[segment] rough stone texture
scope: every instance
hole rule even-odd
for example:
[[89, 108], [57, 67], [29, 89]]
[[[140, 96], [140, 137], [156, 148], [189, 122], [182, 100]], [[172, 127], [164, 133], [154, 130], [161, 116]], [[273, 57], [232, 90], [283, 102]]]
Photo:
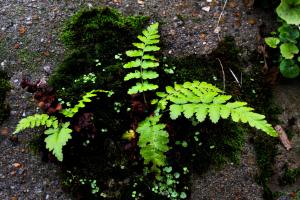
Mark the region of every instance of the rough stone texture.
[[[216, 47], [220, 38], [226, 35], [234, 36], [238, 45], [244, 48], [244, 56], [248, 56], [249, 50], [255, 50], [259, 42], [257, 38], [259, 25], [269, 18], [264, 12], [245, 7], [241, 0], [230, 0], [220, 21], [220, 30], [219, 34], [214, 33], [223, 5], [221, 0], [216, 0], [209, 3], [204, 0], [153, 0], [149, 1], [123, 0], [100, 1], [96, 0], [1, 0], [0, 5], [0, 57], [1, 67], [9, 73], [14, 87], [8, 99], [12, 108], [10, 119], [1, 128], [8, 128], [8, 135], [0, 135], [3, 140], [0, 144], [0, 198], [5, 200], [14, 198], [23, 199], [69, 199], [68, 195], [62, 191], [58, 174], [59, 170], [57, 165], [41, 162], [39, 157], [29, 152], [27, 144], [36, 132], [25, 132], [19, 135], [19, 143], [14, 143], [8, 140], [17, 122], [21, 117], [30, 115], [36, 111], [30, 95], [19, 88], [20, 79], [25, 75], [35, 80], [48, 75], [55, 66], [63, 59], [64, 49], [58, 38], [59, 29], [62, 25], [64, 20], [74, 13], [82, 6], [110, 5], [119, 9], [126, 14], [141, 14], [150, 15], [153, 19], [161, 22], [161, 32], [164, 43], [164, 53], [179, 56], [191, 54], [206, 54]], [[241, 166], [226, 166], [224, 170], [210, 172], [202, 177], [193, 176], [193, 188], [192, 199], [261, 199], [261, 188], [255, 184], [252, 178], [254, 172], [256, 172], [252, 148], [246, 145]], [[18, 168], [14, 167], [15, 162], [21, 164]]]
[[279, 117], [282, 122], [282, 127], [288, 127], [289, 125], [289, 121], [293, 119], [295, 122], [290, 128], [293, 133], [293, 136], [290, 140], [292, 145], [292, 149], [288, 152], [281, 143], [277, 145], [278, 153], [275, 160], [274, 169], [274, 174], [271, 180], [270, 184], [270, 188], [275, 192], [292, 192], [300, 189], [300, 179], [299, 177], [295, 184], [285, 186], [281, 186], [278, 182], [278, 178], [282, 175], [283, 171], [284, 165], [287, 165], [289, 169], [300, 168], [300, 106], [299, 108], [300, 100], [300, 92], [299, 87], [300, 83], [299, 79], [297, 80], [293, 80], [285, 84], [281, 84], [274, 89], [275, 100], [278, 104], [282, 106], [283, 112]]

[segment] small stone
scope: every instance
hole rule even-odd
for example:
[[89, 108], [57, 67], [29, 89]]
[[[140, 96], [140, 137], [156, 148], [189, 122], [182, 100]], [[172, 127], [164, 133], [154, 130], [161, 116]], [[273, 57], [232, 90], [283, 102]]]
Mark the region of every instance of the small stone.
[[17, 42], [14, 46], [15, 49], [19, 49], [20, 48], [20, 44], [18, 43]]
[[252, 18], [250, 18], [249, 20], [248, 18], [248, 23], [251, 25], [255, 25], [257, 23], [256, 19]]
[[204, 33], [202, 33], [199, 35], [200, 39], [205, 40], [206, 38], [206, 34]]
[[39, 16], [37, 15], [33, 15], [32, 18], [32, 20], [38, 20], [39, 18]]
[[206, 7], [202, 7], [202, 11], [203, 10], [207, 12], [211, 11], [210, 10], [210, 6], [204, 6]]
[[143, 7], [144, 7], [144, 1], [142, 0], [137, 0], [138, 4]]
[[8, 134], [9, 131], [7, 127], [3, 127], [0, 132], [0, 135], [5, 136], [5, 137], [9, 135]]
[[19, 168], [23, 165], [19, 163], [18, 163], [14, 163], [12, 164], [14, 168]]
[[218, 34], [221, 30], [221, 27], [219, 26], [214, 29], [214, 33]]

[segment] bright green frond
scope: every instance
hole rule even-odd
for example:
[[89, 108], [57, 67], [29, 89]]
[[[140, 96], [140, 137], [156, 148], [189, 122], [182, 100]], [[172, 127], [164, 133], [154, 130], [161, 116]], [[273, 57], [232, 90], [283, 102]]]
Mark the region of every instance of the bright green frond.
[[54, 156], [60, 161], [64, 160], [63, 159], [63, 154], [62, 150], [63, 146], [65, 146], [68, 140], [72, 138], [71, 133], [72, 133], [72, 129], [69, 128], [70, 123], [68, 121], [67, 123], [63, 123], [59, 128], [51, 128], [47, 129], [44, 133], [49, 136], [45, 137], [46, 148], [53, 153]]
[[36, 115], [29, 116], [20, 120], [16, 127], [16, 128], [13, 134], [19, 133], [20, 132], [28, 128], [33, 128], [46, 125], [48, 127], [52, 126], [56, 124], [58, 124], [57, 118], [53, 116], [49, 117], [49, 115], [45, 114], [34, 114]]
[[[157, 85], [148, 83], [144, 80], [154, 79], [158, 78], [159, 74], [153, 70], [159, 66], [158, 60], [154, 56], [149, 54], [151, 52], [160, 50], [160, 48], [154, 44], [159, 43], [158, 26], [158, 22], [147, 27], [148, 28], [141, 33], [144, 35], [139, 35], [138, 38], [141, 42], [132, 44], [139, 50], [132, 50], [126, 51], [126, 55], [130, 57], [139, 57], [135, 61], [131, 61], [122, 66], [126, 69], [140, 67], [140, 72], [135, 71], [127, 74], [124, 79], [126, 81], [132, 79], [140, 79], [140, 83], [137, 83], [128, 90], [128, 94], [133, 94], [142, 93], [151, 90], [155, 90], [159, 87]], [[147, 69], [152, 68], [152, 71]]]
[[161, 116], [150, 116], [140, 123], [136, 131], [139, 133], [139, 137], [138, 146], [141, 148], [140, 153], [141, 155], [144, 159], [144, 163], [147, 164], [153, 164], [152, 168], [163, 166], [166, 164], [166, 157], [164, 153], [166, 153], [169, 149], [168, 145], [169, 139], [169, 134], [164, 130], [165, 126], [165, 124], [159, 124], [159, 121]]
[[261, 130], [272, 136], [277, 136], [276, 131], [272, 127], [265, 119], [265, 116], [257, 113], [253, 112], [254, 108], [248, 107], [246, 102], [227, 102], [231, 99], [231, 95], [224, 95], [221, 90], [214, 86], [205, 82], [193, 81], [195, 82], [187, 82], [182, 85], [180, 84], [175, 84], [174, 87], [168, 86], [166, 88], [166, 93], [159, 93], [160, 101], [158, 101], [158, 105], [163, 105], [164, 110], [167, 106], [169, 101], [170, 104], [169, 107], [171, 119], [176, 119], [183, 114], [185, 118], [190, 118], [195, 115], [197, 120], [200, 122], [204, 121], [208, 115], [210, 120], [214, 123], [218, 122], [220, 118], [226, 119], [230, 117], [234, 122], [238, 122], [247, 123], [251, 126]]

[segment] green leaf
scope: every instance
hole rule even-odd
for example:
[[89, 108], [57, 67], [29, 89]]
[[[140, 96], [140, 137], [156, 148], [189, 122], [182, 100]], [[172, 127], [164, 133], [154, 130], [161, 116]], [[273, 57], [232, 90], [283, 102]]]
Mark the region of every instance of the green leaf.
[[126, 55], [130, 57], [139, 57], [143, 56], [143, 51], [141, 50], [128, 50], [130, 51], [126, 51]]
[[195, 111], [196, 113], [196, 118], [199, 122], [203, 122], [204, 121], [206, 117], [208, 112], [207, 105], [203, 104], [199, 104], [196, 109]]
[[151, 116], [147, 118], [143, 121], [144, 122], [139, 123], [137, 130], [136, 130], [139, 135], [138, 146], [141, 148], [140, 151], [141, 156], [144, 158], [144, 162], [145, 164], [149, 164], [151, 163], [153, 165], [151, 169], [155, 169], [157, 165], [159, 167], [167, 165], [166, 164], [166, 156], [164, 155], [169, 149], [168, 145], [169, 141], [169, 134], [164, 130], [165, 126], [164, 124], [160, 124], [158, 123], [160, 119], [161, 116]]
[[299, 67], [294, 60], [286, 59], [285, 59], [281, 61], [280, 66], [280, 71], [284, 77], [289, 78], [296, 78], [298, 75], [299, 77], [300, 69]]
[[140, 49], [144, 49], [145, 48], [145, 44], [143, 43], [132, 43], [134, 46]]
[[143, 71], [143, 73], [141, 75], [142, 79], [146, 80], [147, 79], [154, 79], [160, 76], [159, 75], [157, 72], [153, 71]]
[[144, 60], [148, 60], [157, 61], [157, 60], [154, 56], [146, 54], [144, 55], [143, 55], [142, 59]]
[[143, 61], [141, 65], [142, 68], [145, 69], [151, 68], [155, 68], [159, 66], [159, 63], [150, 61]]
[[160, 49], [160, 48], [156, 46], [147, 46], [144, 48], [144, 52], [155, 51], [161, 50]]
[[278, 38], [274, 37], [268, 37], [264, 39], [266, 40], [265, 41], [268, 46], [272, 48], [276, 48], [277, 46], [280, 42], [280, 40]]
[[281, 44], [280, 47], [280, 51], [283, 57], [287, 59], [292, 59], [294, 56], [294, 54], [298, 54], [299, 53], [299, 49], [298, 48], [295, 44], [291, 43], [283, 43], [285, 44]]
[[292, 25], [285, 24], [278, 28], [278, 29], [280, 40], [283, 42], [289, 42], [294, 43], [296, 44], [300, 34], [299, 35], [299, 30], [296, 26]]
[[185, 104], [181, 107], [183, 107], [183, 113], [186, 118], [189, 119], [194, 115], [196, 107], [197, 107], [197, 104]]
[[213, 104], [209, 106], [209, 112], [208, 110], [210, 119], [213, 123], [217, 123], [220, 118], [220, 109], [221, 105], [215, 104]]
[[154, 90], [158, 88], [158, 86], [154, 84], [151, 84], [145, 81], [146, 82], [140, 83], [136, 83], [136, 85], [132, 87], [128, 90], [128, 94], [131, 94], [129, 95], [140, 93], [151, 90]]
[[[53, 125], [52, 124], [56, 121], [57, 124], [57, 118], [53, 116], [49, 117], [49, 115], [45, 114], [34, 114], [34, 115], [26, 117], [26, 118], [21, 119], [17, 125], [15, 131], [12, 133], [14, 134], [18, 133], [28, 128], [33, 128], [41, 126], [46, 125], [49, 127]], [[49, 123], [49, 126], [48, 125]]]
[[62, 150], [63, 146], [65, 146], [68, 140], [72, 138], [71, 134], [72, 132], [73, 131], [69, 128], [68, 128], [70, 124], [68, 121], [67, 123], [63, 123], [60, 128], [56, 129], [54, 128], [50, 128], [45, 131], [45, 134], [48, 135], [45, 139], [46, 147], [49, 151], [52, 151], [53, 155], [60, 161], [64, 160], [63, 159], [63, 154]]
[[141, 66], [141, 60], [139, 59], [134, 60], [136, 61], [131, 61], [127, 63], [123, 66], [125, 69], [129, 68], [133, 68]]
[[165, 109], [169, 102], [170, 104], [169, 108], [170, 112], [170, 119], [176, 119], [183, 113], [185, 117], [189, 119], [195, 115], [197, 120], [202, 123], [205, 120], [207, 115], [209, 115], [209, 119], [214, 123], [218, 122], [220, 118], [226, 119], [231, 116], [232, 121], [237, 122], [247, 123], [251, 126], [261, 130], [271, 136], [277, 136], [277, 133], [271, 125], [267, 123], [264, 116], [257, 113], [253, 112], [254, 108], [248, 107], [246, 102], [241, 102], [237, 101], [233, 102], [227, 102], [231, 99], [231, 95], [223, 95], [223, 92], [221, 90], [210, 84], [203, 82], [193, 81], [195, 82], [185, 82], [183, 85], [179, 84], [175, 84], [174, 87], [168, 86], [166, 88], [166, 92], [161, 95], [162, 100], [158, 102], [164, 102]]
[[292, 24], [299, 25], [300, 23], [300, 0], [281, 0], [281, 2], [279, 6], [277, 7], [276, 11], [279, 17], [286, 21], [288, 24]]
[[78, 105], [77, 103], [73, 108], [64, 109], [59, 112], [61, 113], [66, 117], [72, 118], [79, 110], [80, 108], [84, 108], [85, 107], [85, 103], [90, 102], [91, 102], [91, 99], [89, 99], [98, 95], [95, 93], [111, 93], [111, 91], [102, 90], [98, 89], [99, 90], [93, 90], [84, 94], [81, 100], [78, 101]]
[[181, 114], [183, 110], [183, 109], [182, 105], [180, 105], [172, 104], [170, 107], [170, 118], [173, 120], [177, 119]]
[[142, 77], [142, 75], [140, 71], [134, 71], [136, 72], [129, 73], [124, 77], [124, 81], [127, 81], [133, 79], [138, 79]]

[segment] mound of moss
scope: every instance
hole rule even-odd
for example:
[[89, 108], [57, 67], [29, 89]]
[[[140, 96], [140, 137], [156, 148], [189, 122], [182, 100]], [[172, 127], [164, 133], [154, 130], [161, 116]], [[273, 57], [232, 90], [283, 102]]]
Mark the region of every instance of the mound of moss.
[[[148, 18], [143, 16], [127, 17], [110, 8], [82, 9], [67, 21], [62, 33], [62, 38], [69, 51], [65, 59], [56, 69], [50, 79], [50, 84], [57, 92], [57, 96], [66, 102], [75, 103], [83, 93], [94, 89], [112, 90], [115, 94], [111, 97], [100, 96], [87, 105], [74, 120], [80, 123], [87, 130], [80, 130], [78, 134], [73, 134], [73, 137], [64, 148], [64, 159], [63, 163], [64, 175], [64, 186], [80, 199], [96, 199], [100, 198], [113, 199], [131, 199], [133, 190], [142, 193], [142, 198], [153, 199], [165, 199], [164, 197], [154, 194], [149, 186], [154, 177], [144, 177], [145, 172], [142, 159], [138, 156], [139, 152], [135, 139], [128, 141], [122, 139], [122, 135], [131, 128], [132, 117], [128, 109], [138, 102], [135, 96], [126, 95], [130, 85], [122, 79], [126, 73], [122, 67], [126, 60], [125, 51], [132, 48], [132, 43], [136, 41], [136, 37], [148, 22]], [[244, 143], [244, 134], [249, 131], [244, 126], [235, 124], [229, 121], [221, 121], [217, 125], [207, 121], [198, 125], [191, 125], [189, 121], [182, 119], [165, 122], [171, 127], [170, 142], [174, 148], [168, 152], [168, 162], [174, 169], [178, 171], [185, 167], [201, 173], [213, 166], [220, 166], [224, 163], [231, 161], [238, 163], [240, 153]], [[226, 74], [225, 90], [237, 100], [246, 100], [256, 107], [257, 97], [263, 95], [263, 90], [258, 91], [256, 87], [262, 88], [263, 81], [261, 72], [256, 69], [243, 77], [244, 87], [234, 79], [230, 70], [239, 75], [241, 71], [242, 61], [239, 55], [239, 50], [235, 45], [234, 38], [226, 38], [211, 55], [201, 56], [193, 55], [181, 58], [164, 57], [163, 55], [157, 55], [161, 62], [161, 74], [157, 84], [163, 87], [174, 82], [181, 83], [194, 80], [204, 81], [212, 83], [220, 88], [224, 85], [223, 79]], [[189, 179], [188, 174], [181, 177], [183, 181], [178, 185], [178, 189], [189, 187]], [[175, 66], [173, 74], [165, 73], [169, 68]]]
[[8, 117], [9, 113], [9, 107], [7, 103], [5, 102], [6, 94], [10, 89], [11, 87], [9, 83], [7, 74], [4, 71], [0, 70], [0, 124]]

